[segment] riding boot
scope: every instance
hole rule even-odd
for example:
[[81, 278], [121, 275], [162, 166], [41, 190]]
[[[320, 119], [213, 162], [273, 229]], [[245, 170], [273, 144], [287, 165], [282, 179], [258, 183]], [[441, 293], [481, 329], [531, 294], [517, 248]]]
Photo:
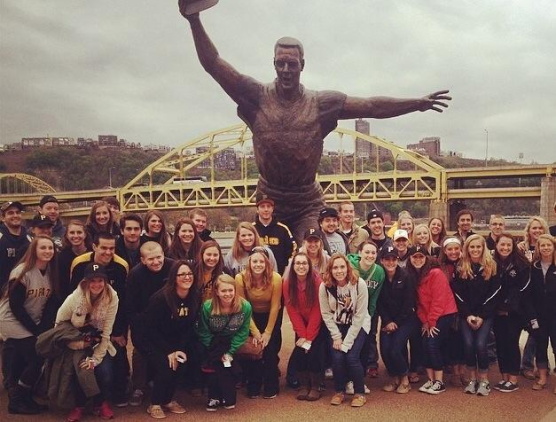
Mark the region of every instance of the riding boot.
[[30, 389], [24, 387], [20, 385], [10, 388], [8, 392], [9, 399], [8, 408], [8, 412], [11, 414], [21, 414], [30, 415], [39, 414], [41, 411], [37, 404], [33, 405], [29, 400], [30, 395], [31, 393]]
[[300, 388], [296, 397], [298, 401], [299, 400], [307, 400], [307, 397], [311, 388], [309, 373], [306, 371], [299, 371], [297, 375], [300, 384]]
[[309, 375], [311, 387], [312, 387], [309, 392], [306, 399], [308, 401], [315, 401], [320, 399], [321, 397], [321, 392], [319, 391], [319, 387], [322, 382], [322, 377], [321, 373], [316, 373], [310, 372]]

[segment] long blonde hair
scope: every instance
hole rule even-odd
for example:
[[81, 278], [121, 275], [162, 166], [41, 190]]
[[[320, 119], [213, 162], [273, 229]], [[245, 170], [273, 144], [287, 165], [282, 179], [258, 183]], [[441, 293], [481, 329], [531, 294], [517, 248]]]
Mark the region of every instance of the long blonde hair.
[[430, 229], [428, 225], [423, 223], [415, 226], [412, 233], [412, 244], [417, 246], [418, 242], [416, 236], [416, 232], [421, 229], [426, 229], [428, 233], [428, 240], [424, 246], [427, 251], [432, 256], [433, 248], [438, 247], [440, 246], [434, 242], [432, 238], [432, 234]]
[[234, 240], [231, 248], [231, 252], [234, 259], [239, 261], [243, 257], [244, 257], [247, 252], [244, 250], [239, 241], [239, 235], [241, 229], [246, 229], [254, 234], [254, 242], [253, 247], [261, 246], [261, 242], [260, 237], [257, 231], [252, 223], [248, 222], [240, 222], [237, 228]]
[[231, 313], [237, 313], [241, 311], [244, 300], [242, 297], [237, 294], [237, 286], [234, 278], [227, 274], [220, 274], [213, 285], [212, 300], [212, 306], [211, 315], [222, 315], [222, 308], [220, 303], [220, 299], [217, 294], [218, 287], [222, 284], [228, 284], [233, 286], [234, 290], [234, 296], [231, 307]]
[[524, 239], [521, 243], [525, 251], [530, 251], [531, 246], [535, 246], [531, 243], [531, 238], [529, 233], [531, 225], [535, 222], [540, 223], [543, 229], [543, 234], [549, 233], [549, 228], [547, 222], [541, 216], [535, 216], [530, 218], [525, 227], [524, 232]]
[[475, 276], [472, 267], [472, 263], [469, 254], [469, 247], [471, 242], [478, 240], [480, 241], [483, 247], [483, 251], [479, 263], [481, 267], [483, 276], [487, 281], [495, 275], [497, 271], [497, 265], [487, 247], [484, 237], [478, 234], [473, 234], [466, 239], [462, 249], [462, 256], [457, 270], [459, 275], [462, 279], [471, 279]]
[[245, 269], [242, 273], [244, 280], [246, 290], [253, 286], [254, 276], [251, 267], [251, 261], [254, 255], [258, 254], [262, 255], [265, 263], [265, 268], [262, 275], [262, 283], [261, 287], [264, 289], [272, 285], [273, 271], [273, 267], [268, 257], [268, 252], [262, 247], [254, 247], [248, 259], [248, 263]]

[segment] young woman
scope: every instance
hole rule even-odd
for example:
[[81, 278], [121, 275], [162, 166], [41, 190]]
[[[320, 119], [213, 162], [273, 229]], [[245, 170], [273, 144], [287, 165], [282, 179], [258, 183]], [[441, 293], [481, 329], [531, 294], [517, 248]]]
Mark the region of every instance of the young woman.
[[324, 349], [326, 340], [325, 331], [322, 324], [322, 320], [318, 298], [319, 289], [322, 282], [320, 275], [313, 270], [310, 264], [309, 257], [304, 252], [297, 252], [292, 259], [292, 270], [288, 277], [284, 279], [283, 290], [284, 302], [295, 333], [295, 346], [290, 359], [294, 361], [293, 367], [296, 368], [301, 388], [297, 394], [297, 400], [317, 401], [321, 396], [319, 389], [324, 368]]
[[195, 228], [193, 221], [187, 218], [181, 218], [176, 224], [172, 240], [168, 252], [168, 257], [173, 259], [186, 260], [192, 268], [196, 263], [203, 242], [200, 238]]
[[531, 320], [530, 325], [537, 345], [536, 352], [536, 362], [539, 373], [539, 378], [533, 385], [533, 390], [541, 390], [545, 388], [548, 380], [548, 355], [547, 350], [550, 341], [554, 355], [556, 356], [556, 248], [556, 242], [554, 238], [548, 234], [542, 234], [538, 238], [535, 250], [534, 261], [531, 272], [531, 289], [532, 303], [536, 316]]
[[[107, 401], [111, 398], [112, 384], [112, 375], [113, 369], [111, 357], [106, 355], [108, 351], [113, 356], [117, 352], [110, 341], [110, 337], [118, 308], [118, 297], [114, 289], [110, 286], [108, 276], [105, 267], [91, 262], [85, 269], [83, 279], [75, 290], [67, 297], [57, 313], [56, 321], [57, 325], [63, 322], [70, 322], [73, 326], [82, 330], [87, 327], [98, 330], [101, 334], [100, 342], [93, 348], [91, 347], [89, 351], [91, 355], [80, 362], [80, 367], [89, 370], [93, 370], [100, 390], [99, 394], [93, 397], [93, 411], [105, 420], [113, 418], [114, 414]], [[75, 387], [76, 406], [67, 417], [67, 422], [77, 422], [81, 419], [87, 399], [80, 385], [76, 382]]]
[[207, 411], [216, 411], [221, 405], [226, 409], [235, 409], [236, 401], [236, 364], [233, 358], [234, 353], [244, 344], [248, 337], [252, 311], [251, 304], [236, 293], [236, 282], [232, 277], [226, 274], [221, 274], [217, 279], [213, 286], [212, 298], [204, 302], [201, 309], [198, 326], [198, 334], [201, 341], [207, 350], [207, 360], [203, 369], [208, 375], [208, 394]]
[[202, 302], [212, 298], [213, 286], [217, 279], [223, 272], [224, 264], [220, 245], [215, 240], [210, 240], [203, 243], [199, 251], [199, 256], [196, 268], [196, 279], [198, 281], [202, 294]]
[[345, 400], [345, 389], [347, 381], [353, 381], [355, 394], [351, 402], [351, 407], [361, 407], [367, 402], [364, 393], [364, 370], [361, 364], [361, 351], [370, 330], [370, 317], [368, 311], [368, 290], [364, 281], [357, 276], [345, 256], [341, 254], [333, 254], [329, 261], [323, 282], [319, 289], [319, 302], [323, 320], [330, 334], [333, 373], [335, 393], [331, 400], [331, 405], [339, 405]]
[[400, 216], [397, 223], [398, 223], [398, 229], [405, 230], [407, 231], [408, 235], [408, 240], [411, 242], [413, 232], [414, 228], [414, 222], [413, 217], [409, 214], [411, 213], [407, 212]]
[[87, 231], [84, 224], [78, 220], [71, 220], [67, 226], [65, 234], [62, 240], [63, 243], [63, 247], [58, 256], [58, 266], [60, 282], [60, 295], [63, 300], [71, 293], [70, 288], [70, 270], [73, 260], [79, 255], [91, 250], [91, 239], [89, 239]]
[[254, 343], [263, 348], [263, 358], [259, 360], [246, 361], [244, 366], [247, 378], [247, 393], [250, 398], [256, 398], [260, 396], [262, 388], [264, 398], [270, 399], [276, 397], [279, 391], [278, 354], [280, 350], [282, 340], [279, 314], [281, 306], [282, 282], [280, 275], [273, 270], [267, 254], [268, 249], [260, 246], [252, 249], [248, 261], [247, 268], [236, 276], [237, 294], [249, 301], [252, 307], [252, 317], [250, 328]]
[[235, 277], [239, 273], [244, 270], [247, 266], [249, 255], [252, 249], [256, 247], [262, 246], [268, 251], [269, 259], [272, 265], [273, 271], [276, 271], [277, 265], [273, 254], [269, 247], [263, 246], [258, 234], [253, 224], [248, 222], [240, 222], [237, 228], [235, 237], [230, 250], [224, 258], [224, 264], [225, 272]]
[[405, 394], [410, 391], [409, 370], [407, 355], [407, 345], [409, 340], [419, 329], [419, 324], [414, 310], [416, 302], [415, 285], [408, 273], [398, 265], [398, 256], [395, 248], [390, 246], [382, 251], [381, 264], [385, 271], [386, 278], [378, 299], [377, 310], [381, 319], [380, 348], [382, 358], [389, 374], [392, 378], [391, 382], [382, 387], [384, 391]]
[[[324, 250], [321, 231], [317, 229], [310, 229], [305, 232], [303, 241], [299, 251], [306, 253], [309, 259], [312, 269], [322, 277], [324, 276], [329, 258], [329, 254]], [[284, 273], [284, 277], [288, 277], [288, 273], [291, 269], [291, 261]]]
[[[376, 263], [378, 252], [377, 245], [371, 241], [365, 241], [359, 245], [357, 254], [349, 254], [347, 257], [351, 265], [357, 272], [360, 278], [364, 280], [368, 290], [368, 311], [371, 318], [371, 322], [376, 313], [376, 308], [378, 299], [385, 277], [384, 269]], [[371, 369], [377, 369], [378, 356], [376, 338], [376, 329], [374, 333], [371, 326], [371, 331], [367, 337], [361, 353], [361, 360], [364, 370]]]
[[89, 239], [94, 239], [97, 234], [102, 232], [111, 234], [117, 237], [120, 233], [118, 224], [114, 222], [110, 207], [105, 201], [97, 201], [92, 207], [86, 223], [86, 229]]
[[425, 248], [427, 255], [435, 257], [438, 257], [441, 249], [440, 246], [433, 241], [431, 232], [429, 228], [426, 224], [420, 224], [415, 227], [413, 234], [413, 238], [412, 241], [413, 245], [419, 245]]
[[[456, 387], [463, 387], [467, 385], [467, 377], [465, 371], [464, 345], [460, 327], [461, 327], [461, 319], [456, 314], [454, 323], [451, 328], [450, 335], [450, 339], [447, 358], [449, 365], [452, 369], [451, 384]], [[443, 242], [442, 249], [439, 259], [440, 266], [448, 280], [453, 293], [453, 283], [455, 279], [456, 270], [462, 253], [462, 247], [461, 240], [456, 237], [446, 237]]]
[[427, 255], [427, 249], [420, 245], [410, 248], [410, 261], [408, 265], [408, 271], [417, 279], [417, 315], [420, 320], [424, 354], [424, 360], [428, 381], [420, 387], [419, 391], [435, 395], [445, 391], [443, 373], [448, 346], [451, 338], [451, 330], [457, 313], [457, 309], [454, 297], [446, 276], [439, 267], [435, 259]]
[[146, 411], [154, 418], [159, 419], [166, 417], [164, 410], [178, 414], [185, 413], [185, 409], [173, 399], [176, 388], [179, 370], [191, 361], [191, 349], [195, 335], [195, 324], [200, 303], [200, 293], [191, 267], [185, 260], [178, 260], [172, 266], [168, 275], [168, 280], [164, 287], [152, 296], [144, 315], [145, 327], [145, 342], [143, 346], [152, 366], [154, 375], [151, 404]]
[[432, 241], [439, 245], [441, 245], [443, 241], [446, 236], [446, 230], [444, 222], [441, 218], [434, 217], [429, 220], [428, 224], [431, 234]]
[[149, 210], [144, 218], [144, 232], [141, 236], [141, 244], [142, 244], [148, 241], [153, 241], [159, 243], [162, 247], [163, 251], [167, 253], [170, 243], [170, 237], [167, 231], [165, 221], [162, 213], [157, 210]]
[[500, 280], [497, 274], [497, 266], [486, 246], [485, 240], [481, 235], [473, 234], [468, 237], [463, 246], [462, 256], [456, 271], [456, 275], [453, 285], [461, 323], [461, 331], [463, 336], [465, 360], [470, 380], [464, 391], [465, 393], [486, 396], [490, 394], [490, 384], [488, 378], [489, 362], [487, 348], [488, 337], [491, 330], [500, 290]]
[[517, 245], [511, 234], [502, 232], [498, 237], [495, 243], [494, 257], [501, 283], [500, 296], [494, 319], [493, 329], [495, 336], [498, 365], [503, 379], [493, 387], [502, 392], [512, 392], [518, 389], [517, 381], [520, 369], [520, 348], [519, 341], [526, 312], [525, 300], [528, 293], [530, 270], [529, 262]]
[[32, 400], [32, 390], [40, 376], [43, 360], [36, 354], [35, 347], [37, 336], [53, 326], [56, 311], [59, 304], [56, 262], [56, 249], [53, 240], [47, 236], [37, 235], [33, 240], [19, 263], [10, 273], [8, 289], [0, 301], [0, 335], [4, 340], [2, 358], [5, 375], [4, 385], [7, 386], [9, 399], [7, 412], [15, 414], [37, 414], [45, 409]]

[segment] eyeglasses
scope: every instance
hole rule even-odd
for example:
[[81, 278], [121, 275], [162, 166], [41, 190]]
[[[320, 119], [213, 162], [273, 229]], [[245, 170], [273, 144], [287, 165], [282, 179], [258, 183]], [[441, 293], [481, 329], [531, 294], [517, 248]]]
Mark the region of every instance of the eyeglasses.
[[187, 277], [189, 278], [194, 276], [195, 275], [191, 272], [187, 272], [189, 273], [179, 273], [178, 272], [177, 277]]

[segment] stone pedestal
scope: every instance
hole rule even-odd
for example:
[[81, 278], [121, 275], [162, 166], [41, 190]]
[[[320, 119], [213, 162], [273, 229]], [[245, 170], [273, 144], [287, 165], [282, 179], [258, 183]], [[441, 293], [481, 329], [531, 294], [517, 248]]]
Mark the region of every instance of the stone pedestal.
[[449, 211], [448, 207], [448, 203], [444, 201], [431, 201], [429, 209], [429, 218], [436, 217], [441, 218], [444, 222], [446, 226], [448, 225]]
[[547, 176], [543, 178], [541, 182], [540, 216], [544, 218], [548, 223], [549, 226], [556, 225], [556, 213], [554, 210], [556, 199], [556, 177]]

